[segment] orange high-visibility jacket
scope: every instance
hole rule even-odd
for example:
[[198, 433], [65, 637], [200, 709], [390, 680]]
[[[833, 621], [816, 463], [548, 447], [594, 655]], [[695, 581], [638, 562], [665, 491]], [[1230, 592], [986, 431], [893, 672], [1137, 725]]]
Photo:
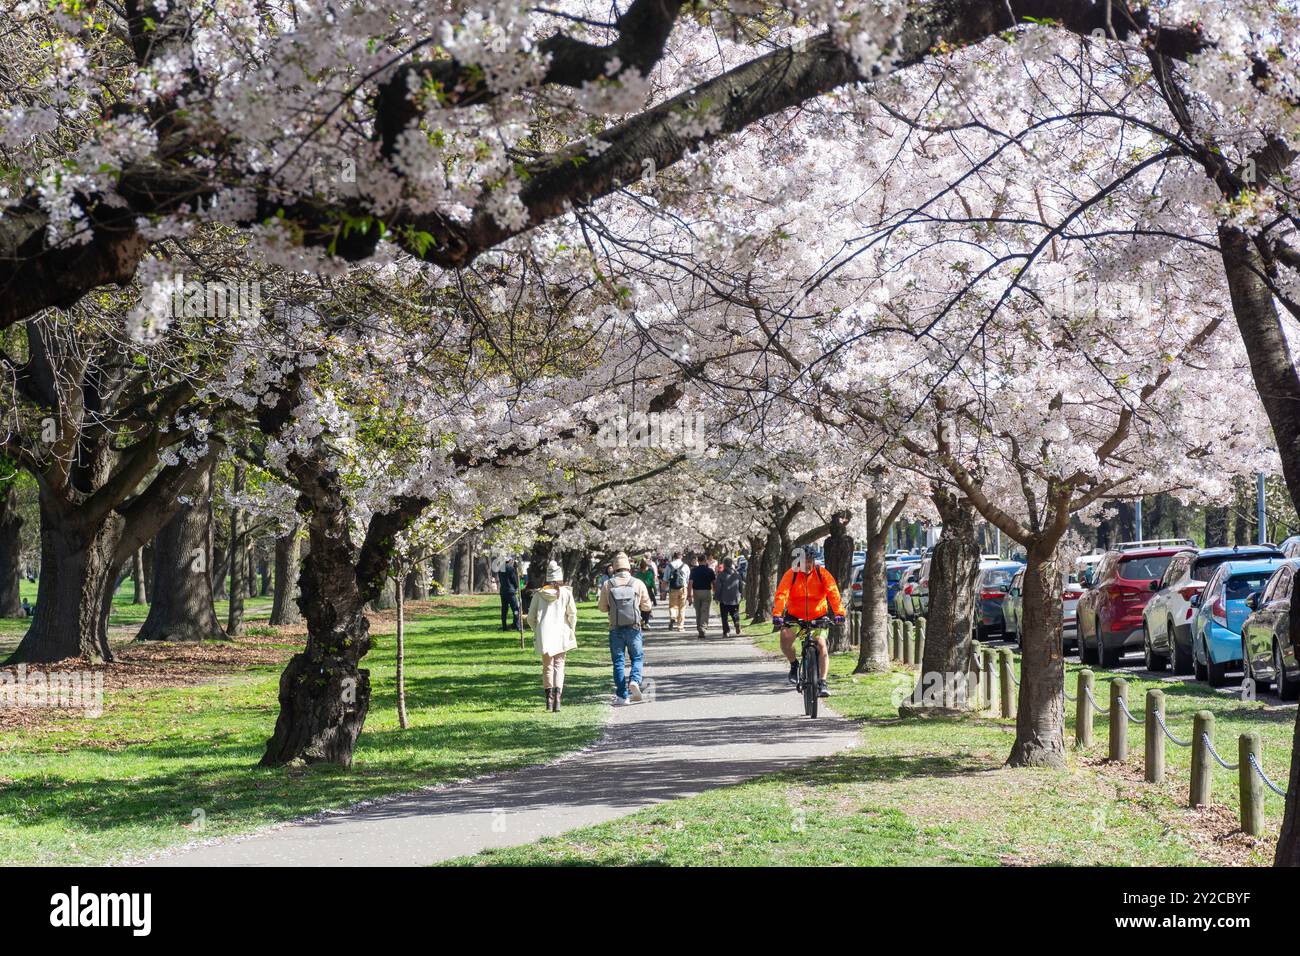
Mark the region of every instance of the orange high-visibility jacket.
[[812, 572], [798, 573], [791, 569], [787, 570], [780, 581], [775, 597], [772, 617], [780, 617], [784, 614], [803, 620], [811, 620], [827, 615], [828, 605], [831, 613], [837, 616], [843, 616], [844, 612], [839, 591], [833, 576], [821, 566], [816, 566]]

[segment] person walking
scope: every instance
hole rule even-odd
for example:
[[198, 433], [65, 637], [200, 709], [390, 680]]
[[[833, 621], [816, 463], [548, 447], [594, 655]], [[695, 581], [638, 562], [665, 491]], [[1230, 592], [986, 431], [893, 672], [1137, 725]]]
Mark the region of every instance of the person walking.
[[707, 556], [701, 553], [697, 558], [697, 564], [690, 572], [688, 580], [688, 593], [687, 598], [693, 605], [696, 617], [697, 635], [699, 639], [705, 639], [712, 601], [712, 590], [717, 575], [709, 565]]
[[546, 583], [533, 593], [527, 617], [529, 626], [533, 630], [535, 651], [541, 655], [543, 666], [543, 685], [548, 711], [558, 711], [561, 706], [566, 653], [577, 646], [576, 631], [577, 609], [572, 589], [564, 584], [562, 569], [553, 561], [548, 564]]
[[741, 635], [741, 627], [739, 617], [739, 608], [742, 590], [742, 578], [738, 571], [734, 569], [732, 559], [727, 558], [722, 561], [722, 570], [718, 573], [714, 586], [714, 592], [719, 605], [724, 639], [729, 636], [729, 621], [734, 624], [736, 635]]
[[[518, 630], [520, 622], [519, 593], [519, 582], [517, 566], [513, 559], [508, 559], [497, 572], [498, 586], [501, 604], [501, 631]], [[507, 626], [507, 610], [511, 612], [513, 622], [511, 626]]]
[[[638, 564], [638, 569], [635, 576], [645, 585], [653, 606], [657, 604], [655, 576], [654, 566], [645, 558], [641, 558]], [[643, 628], [648, 628], [652, 614], [652, 610], [647, 610], [642, 613], [642, 622]]]
[[[609, 635], [615, 690], [614, 705], [620, 705], [642, 700], [641, 686], [644, 656], [641, 623], [643, 614], [651, 609], [651, 600], [643, 582], [632, 574], [629, 558], [625, 552], [618, 552], [612, 564], [613, 575], [602, 584], [597, 607], [608, 614], [610, 628]], [[625, 676], [624, 665], [625, 654], [631, 657], [630, 674]]]
[[672, 559], [668, 566], [665, 576], [668, 583], [668, 601], [670, 623], [672, 630], [684, 631], [684, 618], [690, 569], [683, 560], [680, 552], [674, 552]]

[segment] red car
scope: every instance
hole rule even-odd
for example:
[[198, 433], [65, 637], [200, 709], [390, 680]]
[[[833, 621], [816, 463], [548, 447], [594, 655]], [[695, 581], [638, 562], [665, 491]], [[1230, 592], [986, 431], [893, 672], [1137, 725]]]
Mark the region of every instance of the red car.
[[1152, 585], [1162, 577], [1166, 568], [1175, 555], [1195, 548], [1191, 541], [1127, 542], [1107, 553], [1093, 576], [1091, 585], [1077, 603], [1078, 652], [1083, 663], [1115, 667], [1126, 650], [1143, 648], [1143, 609], [1153, 594]]

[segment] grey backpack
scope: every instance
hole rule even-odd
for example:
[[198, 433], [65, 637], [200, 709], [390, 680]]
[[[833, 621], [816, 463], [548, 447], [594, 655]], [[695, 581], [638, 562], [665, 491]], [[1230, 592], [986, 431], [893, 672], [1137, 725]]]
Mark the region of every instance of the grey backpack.
[[637, 592], [634, 585], [634, 579], [630, 578], [626, 584], [616, 584], [611, 578], [609, 585], [610, 606], [613, 611], [613, 626], [619, 627], [634, 626], [639, 626], [641, 622]]

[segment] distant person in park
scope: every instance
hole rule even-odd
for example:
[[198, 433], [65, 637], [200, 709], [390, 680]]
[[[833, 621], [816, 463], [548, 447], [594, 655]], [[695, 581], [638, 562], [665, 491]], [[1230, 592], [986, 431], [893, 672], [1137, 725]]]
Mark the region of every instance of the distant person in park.
[[742, 554], [739, 557], [736, 564], [736, 569], [740, 577], [742, 589], [743, 589], [747, 581], [748, 560], [746, 556]]
[[680, 552], [675, 552], [665, 572], [668, 589], [668, 600], [670, 623], [673, 630], [684, 631], [684, 618], [689, 580], [690, 568], [683, 560]]
[[23, 597], [21, 601], [21, 606], [24, 617], [29, 617], [33, 616], [34, 608], [30, 603], [27, 598]]
[[548, 564], [546, 583], [534, 592], [527, 618], [529, 626], [533, 630], [535, 650], [542, 656], [543, 670], [543, 686], [549, 711], [558, 711], [561, 706], [566, 653], [577, 646], [576, 629], [577, 614], [576, 603], [572, 590], [564, 584], [562, 569], [553, 561]]
[[[637, 571], [635, 576], [644, 584], [651, 599], [652, 606], [657, 605], [656, 586], [656, 576], [654, 567], [646, 558], [642, 558], [639, 562]], [[651, 619], [652, 611], [646, 609], [643, 613], [643, 627], [648, 626]]]
[[[642, 615], [651, 609], [652, 604], [644, 583], [632, 574], [629, 558], [625, 552], [618, 552], [612, 566], [613, 574], [602, 584], [597, 607], [609, 617], [609, 638], [615, 688], [615, 705], [623, 705], [633, 701], [640, 701], [644, 654], [643, 650]], [[625, 653], [631, 657], [630, 674], [625, 677], [624, 668]]]
[[[781, 629], [780, 644], [782, 653], [790, 663], [789, 680], [796, 683], [798, 675], [798, 664], [794, 649], [795, 633], [789, 622], [793, 620], [810, 621], [832, 614], [836, 623], [843, 623], [845, 613], [835, 579], [827, 570], [817, 564], [815, 547], [804, 546], [793, 549], [790, 569], [783, 574], [776, 592], [773, 609], [773, 625]], [[820, 653], [819, 696], [829, 697], [826, 681], [829, 660], [824, 631], [813, 631]]]
[[692, 602], [695, 611], [698, 639], [706, 638], [706, 630], [709, 620], [712, 601], [712, 592], [716, 577], [714, 570], [710, 567], [707, 555], [701, 553], [697, 558], [697, 564], [690, 572], [687, 599]]
[[[497, 573], [498, 585], [501, 604], [501, 631], [518, 630], [520, 621], [519, 592], [519, 579], [516, 562], [512, 559], [508, 559]], [[507, 611], [511, 611], [513, 624], [508, 627], [507, 623]]]
[[714, 586], [714, 593], [719, 605], [724, 639], [729, 635], [729, 623], [734, 625], [734, 629], [737, 635], [741, 634], [739, 611], [742, 589], [742, 580], [739, 572], [734, 569], [732, 558], [725, 558], [722, 563], [722, 569], [717, 575]]

